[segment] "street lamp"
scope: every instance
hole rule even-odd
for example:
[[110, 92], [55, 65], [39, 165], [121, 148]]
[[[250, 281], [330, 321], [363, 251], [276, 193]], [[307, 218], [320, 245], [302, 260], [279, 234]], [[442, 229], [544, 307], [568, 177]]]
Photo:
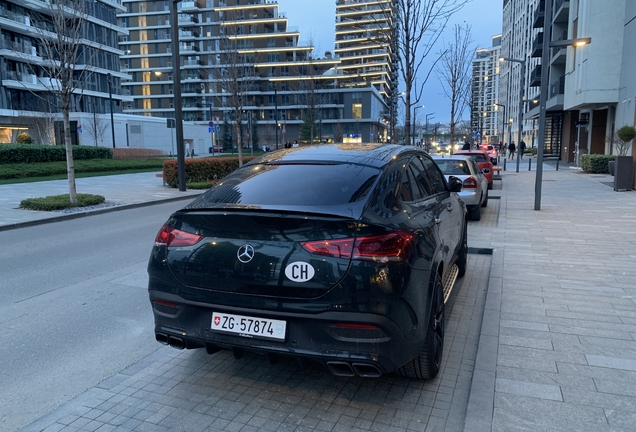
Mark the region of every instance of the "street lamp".
[[426, 125], [425, 129], [427, 134], [426, 139], [426, 151], [429, 152], [430, 152], [430, 143], [428, 133], [428, 129], [429, 117], [432, 118], [435, 113], [436, 112], [434, 112], [426, 114]]
[[425, 105], [421, 105], [423, 106], [418, 106], [414, 107], [413, 122], [413, 138], [412, 143], [413, 141], [413, 146], [415, 146], [415, 134], [416, 118], [417, 120], [416, 113], [417, 109], [424, 108], [425, 108]]
[[185, 153], [183, 131], [182, 106], [181, 93], [180, 66], [179, 41], [179, 30], [177, 10], [177, 4], [180, 0], [172, 0], [170, 4], [171, 5], [170, 16], [170, 22], [172, 30], [172, 62], [173, 86], [175, 117], [175, 129], [177, 149], [178, 177], [178, 181], [179, 191], [186, 191], [185, 162]]
[[[517, 157], [516, 172], [519, 173], [520, 158], [520, 154], [521, 148], [520, 144], [522, 140], [523, 127], [524, 107], [524, 98], [525, 76], [526, 61], [525, 60], [500, 57], [500, 61], [507, 61], [521, 64], [520, 79], [519, 102], [519, 130], [517, 147]], [[547, 35], [546, 38], [550, 38]]]
[[110, 108], [111, 127], [112, 137], [112, 144], [113, 148], [116, 148], [115, 137], [114, 119], [113, 108], [112, 89], [112, 85], [111, 81], [112, 77], [111, 73], [107, 73], [108, 81], [109, 100]]
[[591, 38], [585, 38], [564, 40], [551, 42], [549, 37], [552, 20], [552, 1], [545, 1], [544, 25], [543, 34], [544, 34], [542, 51], [540, 101], [539, 133], [538, 140], [536, 173], [535, 184], [535, 195], [534, 210], [540, 210], [541, 206], [542, 180], [546, 117], [546, 108], [548, 97], [548, 84], [549, 48], [554, 47], [563, 47], [576, 46], [580, 47], [591, 43]]

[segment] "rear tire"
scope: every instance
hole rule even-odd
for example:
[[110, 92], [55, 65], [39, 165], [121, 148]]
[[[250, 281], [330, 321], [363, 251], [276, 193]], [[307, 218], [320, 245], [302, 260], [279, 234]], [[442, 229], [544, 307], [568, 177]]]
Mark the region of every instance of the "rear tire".
[[445, 309], [443, 289], [440, 276], [437, 273], [433, 285], [431, 304], [431, 311], [428, 324], [423, 348], [418, 356], [401, 367], [396, 371], [402, 376], [413, 379], [428, 380], [434, 378], [440, 370], [443, 351], [445, 316]]
[[479, 205], [476, 205], [476, 206], [469, 210], [469, 218], [474, 221], [479, 221], [481, 218], [481, 209]]
[[468, 253], [467, 236], [467, 225], [465, 222], [461, 244], [456, 262], [456, 264], [458, 267], [458, 277], [462, 277], [465, 275], [467, 268], [467, 257]]
[[486, 191], [486, 195], [484, 201], [482, 202], [481, 207], [487, 207], [488, 203], [488, 191]]

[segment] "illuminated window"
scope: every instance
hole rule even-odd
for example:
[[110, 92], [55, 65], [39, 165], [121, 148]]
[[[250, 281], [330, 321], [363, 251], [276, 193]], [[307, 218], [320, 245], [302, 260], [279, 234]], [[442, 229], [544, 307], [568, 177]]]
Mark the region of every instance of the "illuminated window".
[[352, 118], [355, 119], [361, 119], [362, 117], [362, 104], [360, 103], [356, 103], [352, 104]]

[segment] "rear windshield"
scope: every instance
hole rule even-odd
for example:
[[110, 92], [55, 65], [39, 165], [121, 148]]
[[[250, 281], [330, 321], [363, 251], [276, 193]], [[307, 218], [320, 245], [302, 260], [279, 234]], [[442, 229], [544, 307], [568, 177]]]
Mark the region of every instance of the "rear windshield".
[[487, 160], [485, 156], [486, 155], [480, 154], [471, 154], [470, 156], [477, 162], [486, 162]]
[[443, 159], [435, 159], [435, 163], [439, 166], [444, 175], [470, 175], [470, 170], [467, 162], [463, 160]]
[[361, 201], [365, 199], [373, 186], [380, 172], [377, 168], [348, 164], [283, 164], [277, 165], [257, 164], [248, 166], [237, 171], [209, 190], [201, 198], [202, 204], [241, 204], [267, 206], [334, 206]]

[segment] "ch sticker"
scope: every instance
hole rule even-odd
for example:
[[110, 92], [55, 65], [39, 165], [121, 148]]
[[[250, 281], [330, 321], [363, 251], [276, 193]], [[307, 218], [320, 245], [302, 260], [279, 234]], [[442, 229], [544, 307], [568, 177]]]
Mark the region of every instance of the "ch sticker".
[[315, 273], [313, 266], [308, 263], [304, 262], [297, 261], [290, 264], [285, 268], [285, 275], [291, 280], [295, 282], [306, 282], [312, 279]]

